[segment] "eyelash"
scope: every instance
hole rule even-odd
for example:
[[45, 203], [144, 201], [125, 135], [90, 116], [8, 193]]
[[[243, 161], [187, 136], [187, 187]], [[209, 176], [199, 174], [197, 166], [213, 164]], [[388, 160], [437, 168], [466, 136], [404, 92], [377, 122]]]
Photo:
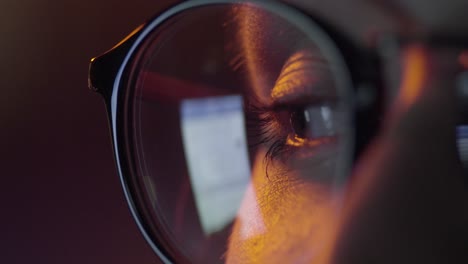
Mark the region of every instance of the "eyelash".
[[291, 132], [286, 130], [283, 124], [280, 124], [281, 121], [279, 117], [282, 114], [290, 114], [291, 111], [286, 109], [282, 110], [278, 110], [273, 107], [268, 107], [260, 106], [254, 103], [255, 104], [249, 104], [247, 113], [246, 124], [248, 134], [252, 137], [249, 141], [249, 148], [254, 149], [260, 146], [267, 146], [268, 148], [264, 158], [264, 163], [268, 178], [268, 169], [270, 164], [275, 161], [281, 159], [281, 161], [285, 161], [293, 154], [294, 148], [286, 144], [288, 136]]

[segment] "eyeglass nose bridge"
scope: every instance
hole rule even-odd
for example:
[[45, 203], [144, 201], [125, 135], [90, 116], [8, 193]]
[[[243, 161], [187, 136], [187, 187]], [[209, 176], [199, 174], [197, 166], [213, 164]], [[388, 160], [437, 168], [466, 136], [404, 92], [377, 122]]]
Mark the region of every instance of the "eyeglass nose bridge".
[[120, 42], [108, 51], [99, 56], [92, 58], [89, 65], [88, 82], [88, 88], [100, 94], [108, 102], [112, 95], [114, 88], [114, 84], [120, 69], [123, 65], [125, 59], [136, 40], [144, 25], [141, 25]]

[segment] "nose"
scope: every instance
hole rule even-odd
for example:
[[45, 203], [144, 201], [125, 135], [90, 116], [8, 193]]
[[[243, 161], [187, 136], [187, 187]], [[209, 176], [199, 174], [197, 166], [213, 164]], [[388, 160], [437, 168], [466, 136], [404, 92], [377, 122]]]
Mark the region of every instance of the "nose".
[[455, 82], [456, 67], [452, 64], [452, 53], [428, 48], [416, 45], [407, 47], [402, 54], [402, 77], [399, 93], [387, 115], [379, 136], [367, 150], [358, 163], [349, 186], [343, 217], [333, 244], [330, 263], [468, 263], [468, 192], [465, 175], [457, 155], [455, 132], [457, 121]]

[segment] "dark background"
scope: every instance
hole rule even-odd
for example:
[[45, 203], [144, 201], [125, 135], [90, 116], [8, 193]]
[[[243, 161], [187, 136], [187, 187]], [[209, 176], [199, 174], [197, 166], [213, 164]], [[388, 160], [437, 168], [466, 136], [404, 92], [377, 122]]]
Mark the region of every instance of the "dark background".
[[134, 223], [126, 204], [114, 164], [105, 109], [101, 97], [87, 89], [87, 73], [89, 59], [107, 50], [168, 3], [170, 0], [95, 1], [89, 0], [7, 0], [0, 3], [0, 162], [1, 169], [0, 200], [0, 263], [158, 263], [157, 258], [145, 241]]

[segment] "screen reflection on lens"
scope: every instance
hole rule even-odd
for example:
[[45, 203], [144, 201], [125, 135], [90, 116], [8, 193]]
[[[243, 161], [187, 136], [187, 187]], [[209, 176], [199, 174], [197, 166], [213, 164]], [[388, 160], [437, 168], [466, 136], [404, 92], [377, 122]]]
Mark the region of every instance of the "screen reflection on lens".
[[136, 174], [131, 180], [140, 196], [137, 203], [155, 240], [164, 240], [175, 257], [195, 263], [281, 263], [318, 261], [323, 257], [339, 208], [343, 166], [349, 159], [350, 106], [345, 99], [343, 81], [339, 73], [346, 72], [341, 61], [330, 55], [336, 53], [328, 39], [315, 25], [296, 21], [301, 15], [289, 10], [269, 8], [268, 4], [218, 4], [188, 10], [174, 16], [152, 32], [137, 55], [133, 71], [135, 87], [127, 93], [128, 121], [132, 136], [128, 139], [136, 156]]

